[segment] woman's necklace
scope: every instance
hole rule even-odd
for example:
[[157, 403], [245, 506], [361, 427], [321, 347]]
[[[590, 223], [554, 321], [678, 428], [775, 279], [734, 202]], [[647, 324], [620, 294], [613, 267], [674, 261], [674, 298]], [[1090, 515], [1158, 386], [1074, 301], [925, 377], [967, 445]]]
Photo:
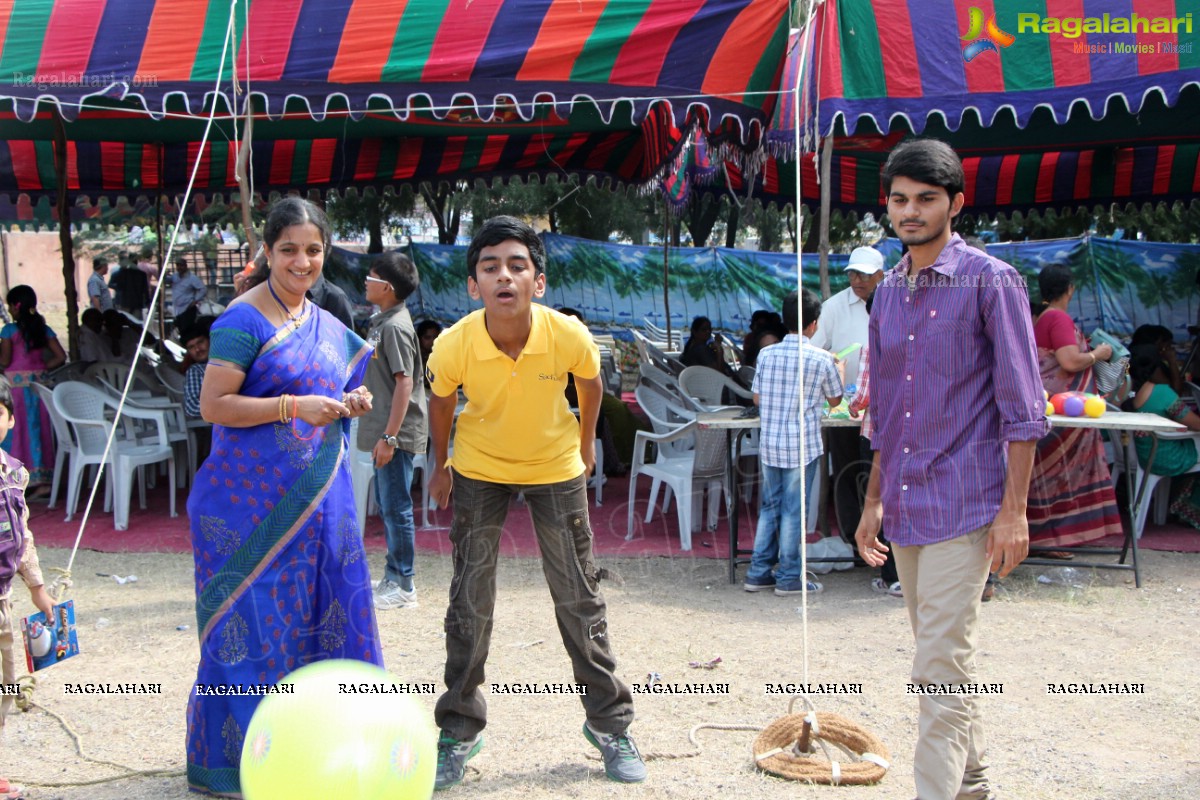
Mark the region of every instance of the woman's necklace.
[[307, 301], [303, 298], [299, 316], [293, 313], [277, 294], [272, 285], [272, 282], [268, 276], [267, 284], [269, 291], [275, 300], [286, 315], [285, 324], [290, 321], [294, 330], [299, 328], [302, 323], [302, 319], [304, 308]]

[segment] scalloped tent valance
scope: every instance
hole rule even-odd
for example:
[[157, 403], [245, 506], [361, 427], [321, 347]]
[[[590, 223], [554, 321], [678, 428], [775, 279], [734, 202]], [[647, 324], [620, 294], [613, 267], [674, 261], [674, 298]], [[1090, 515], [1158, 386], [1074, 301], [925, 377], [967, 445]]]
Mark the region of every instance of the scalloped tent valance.
[[[1193, 0], [1164, 0], [1144, 3], [1127, 0], [1080, 0], [1070, 3], [1008, 3], [929, 0], [911, 4], [900, 0], [825, 0], [804, 32], [809, 41], [800, 126], [818, 135], [895, 130], [902, 127], [920, 135], [935, 117], [950, 132], [972, 117], [991, 127], [1005, 111], [1013, 116], [1016, 129], [1026, 129], [1038, 109], [1046, 109], [1053, 123], [1064, 123], [1078, 106], [1096, 121], [1104, 116], [1112, 99], [1117, 98], [1136, 115], [1149, 97], [1159, 95], [1168, 107], [1175, 105], [1184, 86], [1200, 85], [1200, 16]], [[780, 108], [776, 131], [791, 131], [795, 112]], [[788, 76], [801, 73], [798, 62]], [[1132, 24], [1136, 32], [1123, 32]]]
[[[800, 195], [805, 205], [817, 203], [816, 152], [825, 136], [833, 139], [830, 178], [832, 208], [879, 212], [883, 204], [879, 173], [889, 151], [904, 135], [928, 135], [946, 140], [962, 155], [968, 175], [968, 210], [989, 212], [1034, 207], [1067, 208], [1106, 202], [1149, 202], [1200, 197], [1200, 9], [1190, 0], [1147, 3], [1118, 0], [1006, 4], [957, 0], [824, 0], [804, 29], [791, 35], [780, 97], [766, 135], [773, 157], [757, 172], [749, 170], [754, 192], [775, 199], [776, 190], [795, 196], [797, 139], [802, 173]], [[1138, 15], [1137, 33], [1118, 33], [1117, 17], [1131, 22]], [[731, 183], [744, 192], [740, 176]], [[1035, 32], [1030, 14], [1039, 17]]]
[[179, 191], [176, 149], [193, 155], [210, 110], [218, 126], [203, 178], [211, 190], [230, 187], [239, 113], [253, 112], [255, 189], [394, 183], [489, 174], [572, 172], [607, 175], [629, 183], [647, 182], [673, 168], [694, 136], [704, 140], [717, 152], [745, 163], [757, 155], [776, 101], [787, 39], [787, 0], [713, 0], [662, 3], [655, 0], [438, 0], [389, 4], [365, 0], [135, 0], [84, 3], [24, 0], [0, 10], [0, 136], [11, 145], [0, 157], [0, 191], [53, 192], [56, 186], [50, 141], [60, 118], [72, 150], [68, 177], [70, 190], [105, 194], [123, 189]]

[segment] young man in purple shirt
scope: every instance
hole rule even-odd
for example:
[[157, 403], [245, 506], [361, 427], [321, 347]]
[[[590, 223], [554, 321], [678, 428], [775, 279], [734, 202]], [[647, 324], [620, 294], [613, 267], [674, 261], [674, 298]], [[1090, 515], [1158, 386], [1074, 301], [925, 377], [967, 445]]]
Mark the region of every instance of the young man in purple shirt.
[[[908, 252], [876, 291], [869, 329], [874, 457], [863, 515], [855, 537], [862, 557], [870, 566], [882, 566], [888, 547], [877, 538], [882, 523], [888, 532], [916, 644], [912, 675], [913, 684], [961, 686], [976, 683], [975, 657], [981, 594], [989, 571], [1005, 577], [1028, 553], [1026, 501], [1036, 441], [1049, 432], [1024, 282], [1011, 266], [967, 246], [950, 228], [964, 201], [964, 173], [958, 156], [943, 142], [927, 139], [907, 141], [893, 150], [882, 172], [889, 220]], [[914, 776], [919, 800], [960, 800], [992, 798], [983, 760], [984, 740], [975, 693], [921, 694]]]

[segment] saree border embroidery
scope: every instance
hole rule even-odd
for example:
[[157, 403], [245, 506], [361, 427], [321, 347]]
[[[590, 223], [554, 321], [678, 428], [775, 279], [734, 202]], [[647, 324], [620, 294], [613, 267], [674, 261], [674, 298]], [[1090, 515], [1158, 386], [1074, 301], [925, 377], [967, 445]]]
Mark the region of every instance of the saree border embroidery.
[[326, 436], [309, 469], [305, 470], [287, 493], [205, 586], [197, 600], [196, 609], [200, 641], [204, 642], [221, 620], [281, 549], [295, 537], [318, 507], [336, 479], [343, 454], [343, 437]]

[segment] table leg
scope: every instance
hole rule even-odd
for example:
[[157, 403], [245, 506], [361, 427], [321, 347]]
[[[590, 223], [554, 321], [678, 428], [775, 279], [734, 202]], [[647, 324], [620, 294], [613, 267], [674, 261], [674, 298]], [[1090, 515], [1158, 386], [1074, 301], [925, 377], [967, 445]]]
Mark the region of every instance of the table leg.
[[731, 427], [727, 432], [727, 465], [727, 485], [733, 487], [733, 491], [728, 493], [727, 498], [729, 525], [729, 538], [728, 571], [730, 584], [736, 584], [736, 568], [738, 552], [738, 518], [737, 489], [733, 481], [736, 475], [734, 465], [734, 454], [735, 432]]
[[[1136, 499], [1131, 505], [1131, 524], [1126, 536], [1126, 542], [1121, 554], [1120, 563], [1124, 563], [1127, 550], [1131, 552], [1133, 569], [1135, 574], [1135, 586], [1141, 589], [1140, 568], [1138, 550], [1136, 524], [1137, 509], [1141, 507], [1142, 502], [1148, 502], [1150, 498], [1144, 497], [1155, 458], [1159, 441], [1157, 436], [1153, 436], [1150, 451], [1140, 484], [1137, 488]], [[1126, 458], [1129, 497], [1135, 497], [1133, 490], [1133, 469], [1127, 467], [1133, 464], [1137, 464], [1137, 455], [1132, 435], [1127, 433], [1128, 439]]]

